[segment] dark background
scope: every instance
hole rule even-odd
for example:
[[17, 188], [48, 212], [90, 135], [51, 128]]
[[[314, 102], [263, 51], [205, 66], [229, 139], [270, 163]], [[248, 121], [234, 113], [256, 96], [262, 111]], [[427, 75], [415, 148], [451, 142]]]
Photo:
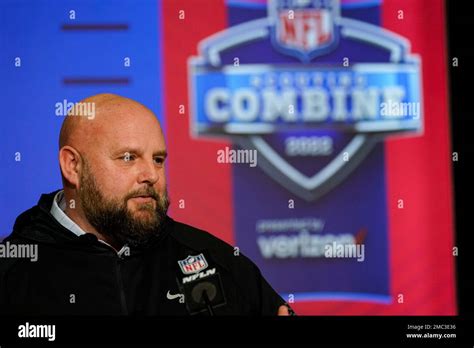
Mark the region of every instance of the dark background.
[[[474, 45], [469, 34], [472, 30], [472, 25], [474, 21], [474, 17], [468, 1], [446, 0], [447, 10], [447, 20], [449, 52], [449, 61], [447, 65], [450, 81], [450, 108], [452, 131], [452, 150], [458, 152], [459, 162], [453, 162], [455, 201], [456, 241], [459, 252], [457, 263], [458, 308], [461, 317], [473, 315], [474, 278], [473, 241], [472, 235], [473, 231], [472, 214], [469, 209], [473, 206], [469, 188], [474, 177], [472, 173], [473, 146], [473, 106], [474, 100], [472, 96], [473, 90], [472, 82], [474, 58]], [[452, 57], [459, 58], [459, 67], [452, 67]]]

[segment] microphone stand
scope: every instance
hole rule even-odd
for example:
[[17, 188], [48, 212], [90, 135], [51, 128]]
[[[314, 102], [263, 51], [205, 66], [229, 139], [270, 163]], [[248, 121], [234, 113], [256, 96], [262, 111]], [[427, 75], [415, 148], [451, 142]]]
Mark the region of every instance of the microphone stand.
[[208, 291], [204, 290], [202, 296], [203, 299], [208, 311], [210, 316], [214, 316], [214, 311], [213, 311], [211, 303], [207, 294], [207, 292]]

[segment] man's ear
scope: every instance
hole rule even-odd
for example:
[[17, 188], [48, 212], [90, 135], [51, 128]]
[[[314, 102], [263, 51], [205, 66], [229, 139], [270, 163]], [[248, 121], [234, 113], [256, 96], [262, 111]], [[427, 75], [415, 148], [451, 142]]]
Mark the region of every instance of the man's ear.
[[81, 156], [77, 150], [70, 146], [66, 145], [61, 148], [59, 152], [59, 161], [61, 169], [62, 174], [66, 181], [72, 185], [77, 188], [79, 184], [80, 172], [82, 164]]

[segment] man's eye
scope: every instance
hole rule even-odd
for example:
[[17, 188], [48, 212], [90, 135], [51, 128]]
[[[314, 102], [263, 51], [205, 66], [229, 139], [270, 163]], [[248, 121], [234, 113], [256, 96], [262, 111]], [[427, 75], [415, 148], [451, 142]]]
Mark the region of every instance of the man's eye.
[[134, 155], [129, 153], [125, 153], [121, 158], [122, 159], [126, 162], [127, 162], [131, 161], [135, 159], [135, 156]]
[[162, 157], [155, 157], [155, 162], [158, 164], [163, 164], [164, 160]]

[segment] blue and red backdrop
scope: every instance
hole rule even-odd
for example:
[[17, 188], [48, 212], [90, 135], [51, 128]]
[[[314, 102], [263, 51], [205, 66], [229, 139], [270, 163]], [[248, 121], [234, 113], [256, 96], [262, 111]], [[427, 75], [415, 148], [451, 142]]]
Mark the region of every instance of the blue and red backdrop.
[[[95, 93], [110, 92], [133, 98], [153, 109], [163, 126], [170, 155], [167, 170], [171, 203], [170, 216], [211, 232], [254, 260], [275, 289], [291, 303], [298, 314], [333, 315], [456, 315], [453, 210], [450, 137], [448, 106], [445, 12], [443, 0], [415, 0], [267, 1], [262, 0], [64, 1], [3, 0], [1, 4], [0, 27], [3, 125], [1, 129], [0, 238], [10, 234], [16, 215], [35, 204], [41, 193], [56, 190], [61, 184], [57, 158], [59, 129], [64, 118], [55, 114], [55, 104], [65, 100], [75, 102]], [[323, 257], [322, 247], [335, 241], [347, 241], [365, 247], [364, 259]], [[224, 150], [257, 150], [258, 166], [217, 161], [217, 152]], [[394, 100], [420, 107], [416, 114], [389, 118], [382, 113], [381, 103]], [[295, 153], [288, 147], [294, 145], [304, 152]]]

